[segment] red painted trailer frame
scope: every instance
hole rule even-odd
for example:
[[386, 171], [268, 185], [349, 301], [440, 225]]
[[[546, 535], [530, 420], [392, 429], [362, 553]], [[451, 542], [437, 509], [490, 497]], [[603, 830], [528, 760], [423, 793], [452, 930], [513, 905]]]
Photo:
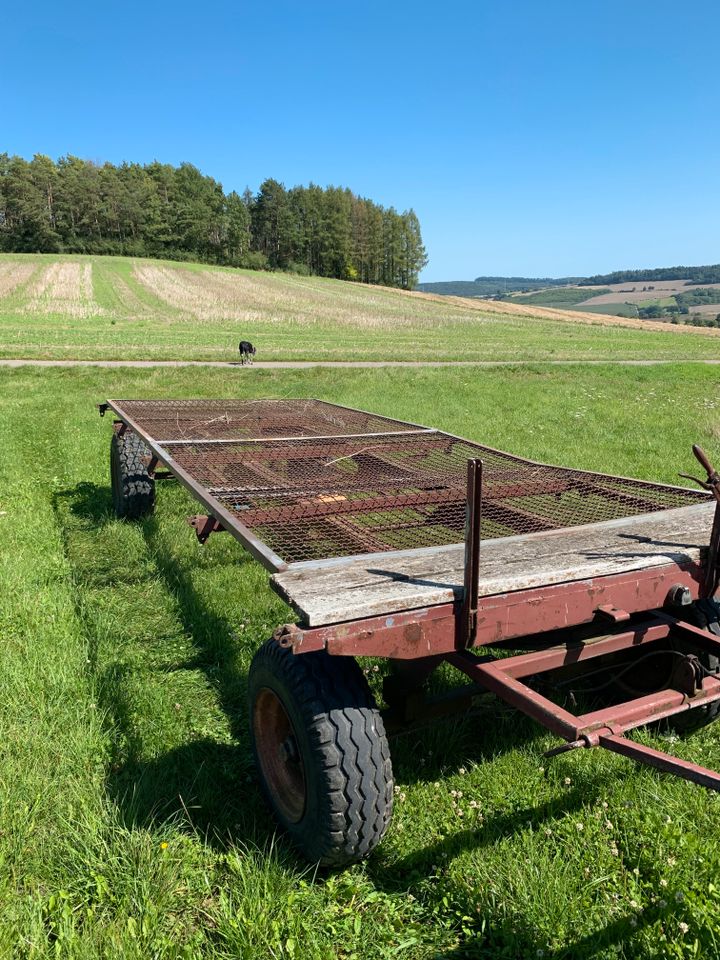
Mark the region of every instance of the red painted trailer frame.
[[[263, 784], [280, 820], [309, 857], [328, 863], [344, 863], [369, 853], [386, 828], [392, 799], [380, 803], [385, 784], [375, 790], [375, 820], [369, 840], [359, 828], [344, 827], [341, 840], [318, 845], [307, 834], [324, 823], [319, 813], [311, 823], [313, 761], [300, 713], [289, 693], [301, 660], [318, 670], [328, 656], [345, 663], [358, 656], [388, 657], [397, 668], [385, 687], [393, 725], [417, 721], [445, 711], [423, 697], [422, 682], [443, 662], [467, 675], [480, 691], [493, 693], [566, 741], [555, 750], [601, 747], [719, 791], [719, 774], [634, 742], [625, 735], [636, 727], [720, 702], [720, 627], [709, 613], [717, 589], [720, 548], [720, 478], [701, 449], [693, 448], [708, 477], [697, 481], [707, 493], [537, 464], [432, 429], [318, 401], [107, 401], [98, 408], [114, 411], [113, 488], [117, 512], [140, 513], [122, 466], [134, 450], [125, 435], [143, 444], [133, 477], [151, 486], [160, 467], [178, 479], [209, 511], [189, 519], [202, 543], [220, 529], [231, 533], [274, 574], [273, 586], [301, 612], [300, 622], [280, 626], [258, 669], [257, 708], [251, 717]], [[508, 538], [519, 555], [530, 543], [569, 529], [592, 531], [679, 510], [701, 511], [708, 519], [707, 548], [688, 552], [660, 542], [652, 555], [619, 572], [581, 575], [497, 593], [482, 593], [481, 556], [489, 541], [480, 535], [485, 527]], [[297, 602], [296, 588], [336, 569], [344, 577], [352, 560], [410, 557], [413, 563], [458, 540], [459, 523], [464, 527], [464, 575], [447, 602], [384, 610], [378, 615], [339, 617], [313, 626]], [[552, 671], [582, 668], [656, 650], [659, 643], [669, 664], [656, 690], [633, 690], [630, 698], [583, 714], [574, 715], [537, 688]], [[404, 539], [439, 537], [425, 548], [403, 550]], [[525, 651], [496, 657], [497, 646]], [[287, 676], [273, 678], [273, 656]], [[352, 553], [355, 545], [370, 547], [369, 553]], [[291, 654], [286, 666], [278, 650]]]

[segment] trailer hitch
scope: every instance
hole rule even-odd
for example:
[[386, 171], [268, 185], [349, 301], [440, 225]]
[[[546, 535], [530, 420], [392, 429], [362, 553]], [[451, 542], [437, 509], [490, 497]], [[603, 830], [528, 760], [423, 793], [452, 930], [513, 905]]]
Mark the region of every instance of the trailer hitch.
[[707, 455], [699, 445], [694, 444], [692, 450], [696, 458], [706, 471], [707, 481], [687, 474], [679, 474], [685, 479], [691, 480], [706, 490], [712, 493], [716, 501], [716, 506], [710, 540], [702, 594], [705, 597], [713, 597], [717, 590], [720, 577], [720, 475], [710, 461]]

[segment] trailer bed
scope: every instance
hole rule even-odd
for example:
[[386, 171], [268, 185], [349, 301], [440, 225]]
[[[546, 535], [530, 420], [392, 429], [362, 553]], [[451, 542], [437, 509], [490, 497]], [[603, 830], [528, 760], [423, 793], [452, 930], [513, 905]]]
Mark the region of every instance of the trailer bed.
[[[454, 667], [473, 681], [472, 693], [493, 693], [566, 741], [545, 754], [600, 747], [720, 791], [720, 774], [629, 739], [625, 734], [646, 723], [672, 717], [679, 731], [713, 721], [720, 709], [720, 475], [700, 446], [692, 451], [708, 477], [697, 481], [706, 492], [535, 463], [444, 432], [315, 400], [109, 401], [98, 406], [118, 414], [110, 444], [111, 492], [117, 518], [141, 520], [155, 505], [155, 480], [174, 476], [206, 507], [207, 514], [188, 518], [202, 542], [219, 529], [230, 533], [273, 573], [272, 585], [299, 614], [300, 622], [281, 624], [255, 653], [248, 674], [250, 733], [261, 783], [278, 820], [312, 863], [335, 867], [367, 857], [387, 829], [395, 790], [384, 720], [400, 731], [468, 706], [467, 686], [435, 695], [424, 681], [442, 665]], [[392, 663], [381, 686], [385, 709], [380, 710], [357, 662], [358, 657], [384, 657]], [[598, 708], [576, 714], [573, 688], [587, 677], [594, 686], [577, 691], [599, 694]]]
[[[553, 532], [482, 541], [480, 551], [479, 597], [485, 597], [670, 565], [699, 567], [713, 521], [714, 502]], [[273, 575], [272, 585], [298, 614], [305, 626], [318, 626], [451, 602], [463, 595], [464, 547], [460, 544], [446, 547], [304, 565]]]
[[487, 596], [671, 564], [698, 564], [712, 524], [713, 499], [702, 491], [537, 463], [434, 429], [317, 400], [108, 400], [106, 406], [147, 443], [154, 457], [174, 474], [223, 526], [275, 575], [271, 583], [309, 627], [448, 602], [462, 592], [468, 459], [483, 459], [483, 477], [479, 596]]

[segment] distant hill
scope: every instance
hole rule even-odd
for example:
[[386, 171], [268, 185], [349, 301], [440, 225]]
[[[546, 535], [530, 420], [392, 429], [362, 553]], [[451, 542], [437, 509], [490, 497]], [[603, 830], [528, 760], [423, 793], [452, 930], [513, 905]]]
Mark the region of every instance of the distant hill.
[[543, 289], [555, 286], [565, 286], [578, 283], [585, 279], [576, 277], [558, 278], [540, 278], [489, 276], [480, 276], [471, 281], [452, 281], [418, 284], [416, 289], [424, 292], [450, 296], [481, 297], [500, 295], [517, 291], [529, 291]]
[[418, 289], [424, 293], [500, 301], [528, 308], [536, 306], [567, 311], [592, 313], [697, 326], [720, 327], [720, 264], [691, 267], [682, 266], [619, 271], [590, 277], [543, 278], [481, 276], [472, 281], [456, 281], [420, 284]]
[[452, 281], [418, 284], [416, 289], [425, 292], [451, 296], [482, 297], [501, 295], [522, 291], [527, 292], [555, 287], [576, 286], [604, 286], [621, 283], [650, 281], [683, 280], [692, 285], [720, 283], [720, 264], [690, 267], [681, 266], [617, 271], [608, 274], [583, 277], [544, 278], [480, 276], [470, 281]]
[[582, 278], [576, 281], [578, 286], [597, 285], [606, 285], [620, 283], [650, 281], [685, 280], [692, 285], [715, 283], [720, 282], [720, 264], [691, 267], [681, 266], [662, 268], [617, 271], [604, 275], [597, 275], [586, 278]]

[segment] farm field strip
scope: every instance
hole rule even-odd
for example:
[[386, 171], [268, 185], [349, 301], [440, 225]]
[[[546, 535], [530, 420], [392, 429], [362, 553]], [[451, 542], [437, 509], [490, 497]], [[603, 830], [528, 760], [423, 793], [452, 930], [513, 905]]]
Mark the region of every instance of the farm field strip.
[[[137, 262], [134, 269], [134, 277], [158, 297], [195, 320], [215, 320], [230, 319], [250, 324], [264, 320], [280, 324], [290, 321], [299, 326], [316, 325], [323, 321], [365, 328], [414, 325], [424, 322], [438, 322], [437, 309], [416, 309], [400, 297], [390, 297], [375, 293], [374, 288], [369, 286], [342, 284], [340, 288], [331, 281], [322, 286], [297, 277], [241, 273], [208, 269], [201, 272], [168, 267], [164, 268]], [[445, 312], [444, 321], [450, 322], [462, 315], [462, 311], [453, 307]]]
[[[556, 740], [494, 700], [481, 703], [474, 715], [392, 740], [397, 792], [393, 827], [373, 859], [337, 875], [316, 875], [298, 862], [272, 824], [255, 782], [248, 746], [244, 680], [254, 650], [289, 613], [233, 538], [216, 536], [200, 549], [184, 519], [195, 505], [177, 484], [161, 484], [157, 514], [136, 525], [112, 517], [107, 462], [110, 429], [92, 405], [107, 396], [315, 396], [449, 430], [536, 459], [675, 483], [678, 470], [692, 470], [691, 442], [699, 442], [720, 461], [720, 382], [712, 367], [672, 365], [659, 368], [573, 368], [470, 369], [259, 371], [251, 378], [228, 378], [226, 370], [0, 370], [0, 577], [0, 627], [6, 654], [0, 661], [3, 789], [0, 794], [0, 954], [34, 957], [235, 957], [322, 958], [356, 958], [537, 957], [572, 960], [714, 956], [720, 935], [715, 888], [720, 852], [712, 842], [720, 797], [606, 754], [579, 751], [546, 762], [541, 756]], [[710, 767], [720, 765], [720, 726], [681, 740], [646, 730], [639, 739]], [[364, 664], [376, 689], [383, 673]]]
[[94, 300], [92, 276], [92, 263], [58, 262], [45, 267], [26, 290], [26, 300], [21, 311], [32, 314], [55, 315], [84, 318], [101, 316], [105, 312]]
[[[236, 360], [238, 340], [251, 338], [263, 360], [522, 361], [569, 359], [696, 359], [716, 357], [720, 332], [499, 303], [489, 304], [321, 279], [107, 257], [69, 257], [5, 255], [0, 261], [12, 270], [34, 268], [27, 282], [0, 300], [0, 357], [37, 359]], [[37, 283], [46, 290], [42, 297], [28, 293]], [[92, 299], [87, 280], [87, 267], [92, 269]]]
[[0, 300], [11, 295], [17, 288], [21, 287], [29, 280], [36, 268], [32, 263], [0, 262]]

